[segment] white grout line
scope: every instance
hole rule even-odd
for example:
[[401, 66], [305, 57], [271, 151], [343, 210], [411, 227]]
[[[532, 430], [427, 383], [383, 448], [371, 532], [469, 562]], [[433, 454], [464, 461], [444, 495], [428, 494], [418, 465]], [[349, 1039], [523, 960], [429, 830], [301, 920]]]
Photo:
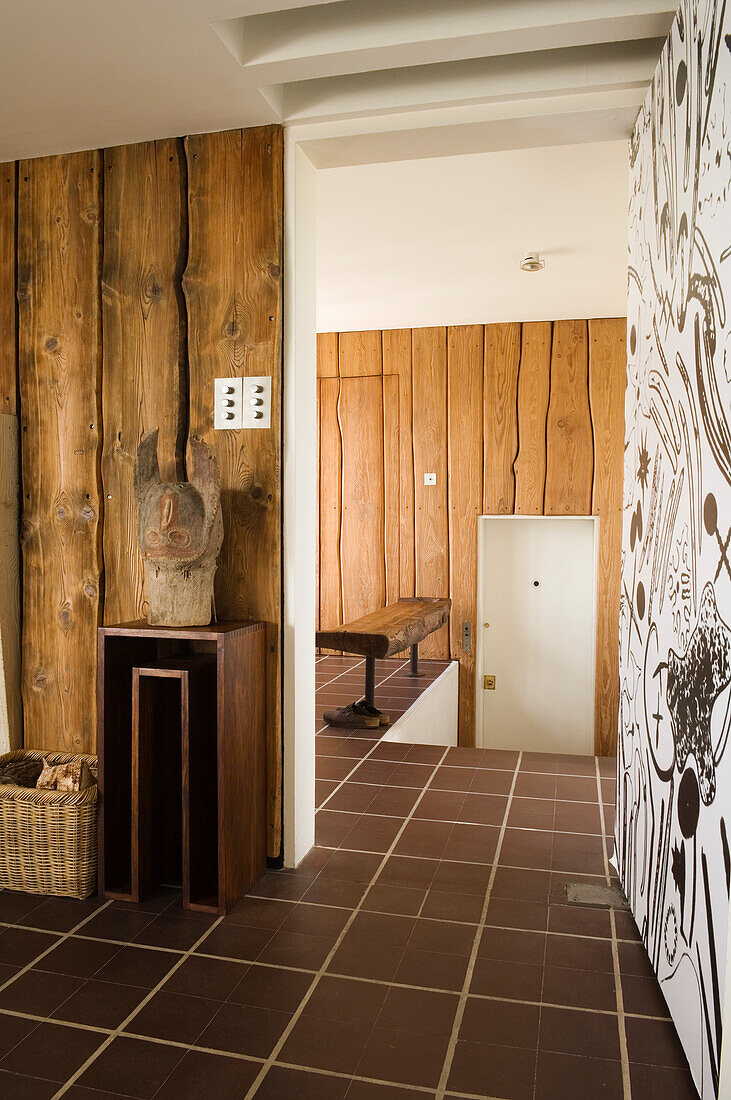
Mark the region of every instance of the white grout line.
[[[195, 952], [197, 948], [218, 925], [223, 918], [220, 918], [210, 925], [199, 939], [186, 952], [178, 952], [174, 949], [168, 948], [157, 948], [152, 945], [131, 943], [124, 941], [102, 939], [85, 935], [79, 931], [98, 914], [113, 903], [109, 901], [98, 907], [80, 922], [68, 931], [60, 934], [56, 931], [51, 929], [36, 929], [41, 933], [54, 936], [54, 941], [51, 946], [41, 953], [4, 983], [0, 987], [0, 991], [9, 986], [26, 972], [36, 966], [44, 957], [52, 952], [65, 940], [76, 934], [79, 939], [117, 944], [121, 947], [137, 947], [141, 949], [158, 950], [178, 955], [178, 961], [163, 978], [156, 987], [149, 991], [140, 1003], [114, 1031], [93, 1027], [89, 1025], [77, 1025], [67, 1021], [60, 1020], [50, 1017], [38, 1017], [28, 1014], [0, 1009], [0, 1013], [4, 1015], [13, 1015], [36, 1020], [48, 1020], [61, 1026], [76, 1027], [82, 1030], [88, 1030], [107, 1035], [107, 1039], [77, 1071], [75, 1075], [64, 1084], [55, 1095], [54, 1099], [63, 1095], [87, 1068], [101, 1053], [123, 1030], [128, 1022], [133, 1019], [189, 957]], [[392, 855], [397, 844], [407, 825], [412, 819], [415, 811], [428, 789], [437, 790], [430, 787], [439, 768], [444, 766], [443, 762], [448, 751], [446, 747], [439, 761], [433, 764], [419, 766], [431, 768], [431, 776], [420, 792], [408, 815], [404, 818], [402, 824], [389, 849], [386, 853], [373, 853], [382, 857], [381, 861], [358, 906], [350, 911], [351, 917], [342, 930], [328, 956], [319, 971], [315, 972], [307, 970], [301, 972], [314, 974], [314, 980], [305, 997], [300, 1004], [295, 1019], [291, 1020], [287, 1030], [282, 1036], [274, 1051], [266, 1061], [251, 1056], [237, 1055], [233, 1052], [220, 1051], [212, 1049], [211, 1052], [231, 1057], [238, 1057], [251, 1061], [263, 1063], [263, 1069], [253, 1087], [258, 1085], [259, 1079], [263, 1080], [267, 1070], [276, 1060], [276, 1051], [281, 1050], [289, 1034], [300, 1016], [305, 1005], [310, 998], [319, 981], [325, 972], [327, 965], [334, 955], [357, 914], [361, 909], [371, 888], [376, 881], [388, 858]], [[454, 1045], [450, 1040], [450, 1049], [453, 1056], [462, 1016], [464, 1012], [471, 976], [476, 961], [479, 944], [485, 925], [484, 924], [498, 866], [499, 855], [507, 826], [507, 822], [514, 794], [517, 777], [520, 770], [522, 754], [520, 755], [513, 771], [513, 778], [492, 867], [488, 888], [483, 907], [482, 915], [478, 925], [467, 975], [460, 998], [461, 1013], [458, 1008], [459, 1020], [455, 1020], [453, 1035]], [[612, 941], [618, 1004], [617, 1013], [620, 1024], [620, 1041], [623, 1057], [623, 1076], [625, 1076], [625, 1100], [629, 1099], [629, 1073], [628, 1060], [626, 1054], [626, 1036], [624, 1030], [624, 1011], [622, 997], [620, 977], [618, 971], [619, 967], [616, 928], [613, 911], [609, 911], [612, 929]], [[377, 1079], [361, 1078], [356, 1075], [335, 1073], [314, 1067], [304, 1067], [298, 1066], [297, 1068], [322, 1073], [333, 1076], [339, 1076], [377, 1083], [387, 1084]], [[378, 984], [410, 989], [423, 989], [426, 987], [404, 985], [398, 983], [365, 978], [360, 978], [350, 975], [341, 975], [351, 980], [367, 982], [372, 981]], [[601, 778], [596, 761], [596, 771], [598, 794], [598, 801], [602, 825], [602, 840], [605, 830], [604, 809], [602, 799]], [[190, 1043], [178, 1043], [149, 1036], [139, 1036], [149, 1041], [156, 1042], [166, 1045], [179, 1046], [185, 1049], [192, 1048]], [[351, 775], [364, 760], [368, 758], [381, 741], [376, 741], [365, 757], [358, 758], [354, 767], [349, 775]], [[278, 901], [290, 904], [316, 904], [298, 900], [270, 898], [264, 898], [268, 901]], [[440, 1092], [436, 1095], [443, 1097], [449, 1070], [445, 1062], [445, 1067], [443, 1072], [444, 1086], [440, 1083]], [[602, 847], [605, 865], [605, 877], [609, 883], [608, 859], [604, 843]], [[253, 962], [253, 965], [263, 966], [268, 965], [278, 969], [298, 970], [298, 968], [288, 967], [272, 964]], [[22, 923], [7, 924], [0, 921], [0, 926], [7, 928], [30, 928]], [[432, 1091], [424, 1089], [419, 1086], [408, 1086], [400, 1083], [400, 1087], [417, 1092]], [[231, 959], [225, 960], [243, 965], [252, 965], [252, 960]], [[583, 1009], [577, 1007], [576, 1011], [593, 1011], [603, 1014], [612, 1015], [615, 1013], [604, 1010], [593, 1010]], [[474, 994], [477, 999], [498, 1000], [505, 1000], [505, 998], [494, 998], [482, 995]], [[656, 1017], [647, 1017], [633, 1013], [627, 1013], [631, 1017], [652, 1019]], [[393, 761], [394, 767], [409, 762], [402, 759]], [[209, 956], [204, 952], [199, 952], [200, 955], [221, 960], [222, 956]], [[469, 926], [473, 926], [472, 922], [460, 922], [450, 921], [446, 923], [461, 923]], [[348, 777], [338, 783], [337, 790], [347, 781]], [[454, 995], [455, 990], [436, 990]], [[474, 1094], [466, 1093], [455, 1093], [466, 1098]], [[604, 937], [579, 937], [587, 939], [601, 939]], [[528, 1002], [516, 1001], [515, 1003], [534, 1004], [538, 1002]], [[554, 873], [550, 870], [539, 869], [544, 873]], [[160, 914], [155, 913], [151, 915], [151, 921]], [[403, 788], [415, 792], [419, 788]], [[197, 1048], [192, 1044], [193, 1049], [208, 1050], [208, 1048]], [[385, 784], [367, 784], [381, 787]], [[445, 861], [449, 862], [473, 862], [471, 861]], [[390, 815], [366, 815], [376, 817]], [[525, 870], [539, 870], [528, 868], [518, 868]], [[524, 830], [528, 831], [547, 831], [545, 830]], [[428, 857], [408, 857], [426, 859]], [[124, 1035], [134, 1035], [130, 1031]], [[481, 867], [485, 864], [473, 864]], [[339, 907], [325, 906], [329, 908], [341, 908]], [[557, 936], [564, 933], [552, 933]], [[254, 1095], [251, 1091], [246, 1096]], [[539, 774], [555, 774], [553, 773], [535, 773]], [[470, 792], [454, 792], [466, 794]], [[561, 1007], [576, 1007], [574, 1006], [557, 1006]], [[347, 849], [332, 849], [343, 851]], [[572, 872], [565, 872], [566, 876]], [[585, 877], [599, 877], [594, 875]], [[278, 1062], [278, 1065], [287, 1064]], [[449, 1049], [447, 1057], [449, 1060]]]
[[[400, 1082], [395, 1082], [384, 1079], [369, 1077], [321, 1068], [304, 1067], [296, 1063], [290, 1063], [282, 1061], [277, 1061], [275, 1066], [303, 1071], [346, 1080], [350, 1082], [359, 1082], [381, 1086], [391, 1087], [395, 1089], [413, 1092], [418, 1095], [433, 1097], [433, 1090], [426, 1087]], [[483, 1096], [478, 1100], [487, 1100]]]
[[[612, 936], [611, 940], [617, 1008], [618, 1033], [622, 1074], [624, 1100], [631, 1100], [631, 1086], [622, 985], [615, 916], [614, 909], [610, 908], [609, 913]], [[603, 849], [606, 885], [611, 885], [610, 869], [605, 837], [606, 833], [605, 826], [604, 807], [601, 798], [601, 779], [598, 760], [596, 760], [596, 779], [600, 800], [600, 812], [603, 840]]]
[[513, 780], [495, 852], [478, 928], [476, 932], [468, 965], [464, 980], [439, 1083], [434, 1100], [444, 1100], [455, 1054], [462, 1022], [473, 977], [494, 883], [498, 868], [501, 849], [507, 827], [507, 823], [522, 758], [522, 751], [518, 757], [513, 776]]
[[316, 685], [316, 692], [331, 684], [336, 682], [337, 680], [365, 664], [363, 659], [343, 670], [335, 676], [321, 684]]
[[[430, 789], [435, 793], [473, 795], [503, 798], [507, 797], [507, 792], [492, 791], [476, 791], [469, 789], [442, 788], [434, 786]], [[546, 798], [539, 796], [525, 796], [515, 795], [513, 800], [519, 802], [523, 800], [568, 803], [585, 806], [593, 806], [597, 804], [595, 799], [590, 800], [575, 798], [570, 799]], [[358, 780], [359, 785], [366, 786], [380, 787], [387, 786], [391, 789], [397, 789], [414, 790], [401, 784], [381, 783], [376, 783], [363, 780]], [[412, 764], [419, 763], [403, 758], [384, 758], [378, 757], [380, 763], [398, 765], [406, 763]], [[469, 769], [479, 773], [506, 772], [512, 776], [512, 769]], [[448, 765], [441, 765], [441, 770], [465, 770], [458, 766]], [[380, 741], [376, 744], [396, 745], [397, 743]], [[327, 757], [327, 759], [357, 759], [345, 757]], [[320, 778], [323, 782], [335, 782], [335, 780], [329, 780]], [[338, 736], [337, 740], [348, 740]], [[368, 741], [368, 737], [357, 740]], [[362, 760], [366, 757], [356, 758]], [[325, 735], [326, 740], [330, 735]]]
[[609, 909], [612, 932], [612, 948], [617, 1004], [617, 1014], [621, 1064], [622, 1070], [624, 1100], [631, 1100], [631, 1086], [625, 1017], [621, 976], [614, 910]]
[[607, 885], [611, 885], [611, 881], [609, 863], [606, 844], [606, 833], [604, 807], [602, 799], [601, 784], [601, 778], [599, 768], [598, 759], [595, 757], [596, 775], [596, 779], [599, 803], [600, 821], [602, 838], [602, 849], [604, 860], [604, 871]]
[[[40, 961], [53, 951], [61, 944], [110, 905], [112, 901], [107, 901], [96, 908], [86, 917], [65, 933], [60, 933], [47, 929], [37, 929], [45, 934], [57, 937], [49, 947], [40, 953], [8, 979], [0, 985], [0, 992], [2, 992], [35, 966]], [[16, 925], [10, 925], [9, 927], [25, 928], [24, 926]]]
[[[325, 808], [330, 800], [342, 787], [351, 777], [357, 769], [364, 761], [369, 759], [378, 746], [382, 744], [382, 740], [376, 740], [369, 751], [363, 757], [357, 758], [357, 762], [351, 770], [338, 784], [319, 807], [317, 807], [317, 812]], [[434, 767], [432, 778], [446, 754], [446, 749], [442, 756], [439, 764], [433, 765], [418, 765], [424, 767]], [[406, 762], [403, 760], [399, 761], [394, 761], [394, 767]], [[418, 803], [419, 799], [412, 808], [412, 813]], [[373, 786], [383, 787], [383, 784]], [[419, 788], [404, 788], [414, 790]], [[347, 759], [349, 758], [336, 758], [334, 759]]]
[[[196, 949], [221, 921], [214, 922], [188, 951], [181, 953], [169, 948], [156, 948], [151, 945], [130, 943], [126, 941], [106, 940], [96, 940], [96, 942], [116, 943], [121, 947], [136, 946], [144, 949], [165, 951], [179, 956], [178, 961], [155, 988], [149, 991], [133, 1012], [113, 1031], [88, 1025], [77, 1024], [52, 1017], [42, 1017], [0, 1008], [1, 1015], [13, 1015], [40, 1022], [47, 1020], [60, 1026], [72, 1027], [97, 1033], [107, 1035], [107, 1040], [77, 1072], [78, 1073], [55, 1094], [59, 1098], [78, 1077], [125, 1027], [127, 1022], [132, 1020]], [[297, 1019], [301, 1015], [301, 1011], [324, 973], [329, 961], [333, 957], [358, 911], [360, 911], [370, 891], [387, 860], [393, 852], [405, 828], [428, 789], [446, 753], [446, 748], [440, 761], [430, 766], [432, 771], [430, 779], [422, 789], [409, 814], [405, 819], [388, 852], [384, 853], [373, 853], [383, 856], [380, 863], [358, 906], [353, 910], [336, 906], [325, 906], [325, 908], [340, 908], [351, 913], [351, 918], [344, 927], [325, 961], [319, 971], [315, 971], [269, 963], [210, 955], [204, 952], [196, 952], [201, 956], [243, 965], [270, 966], [276, 969], [291, 970], [313, 974], [314, 980], [306, 996], [300, 1004], [297, 1014]], [[466, 1002], [469, 980], [475, 964], [493, 885], [498, 866], [499, 855], [507, 826], [507, 821], [520, 762], [519, 761], [514, 772], [513, 781], [496, 850], [486, 897], [480, 922], [475, 926], [474, 922], [447, 921], [442, 923], [461, 924], [468, 927], [476, 927], [476, 934], [467, 977], [460, 998], [461, 1014], [458, 1009], [459, 1022], [456, 1018], [453, 1030], [454, 1046], [456, 1046], [456, 1038]], [[268, 1060], [218, 1049], [204, 1047], [194, 1044], [162, 1039], [153, 1036], [139, 1035], [125, 1030], [124, 1035], [187, 1050], [194, 1049], [199, 1051], [251, 1061], [262, 1064], [263, 1069], [259, 1076], [262, 1081], [270, 1065], [274, 1064], [286, 1066], [290, 1063], [278, 1062], [274, 1051]], [[616, 928], [613, 911], [610, 911], [612, 934], [613, 957], [618, 995], [618, 1006], [616, 1014], [620, 1023], [620, 1042], [623, 1058], [623, 1077], [625, 1077], [625, 1097], [629, 1098], [629, 1069], [626, 1054], [626, 1038], [624, 1034], [624, 1013], [618, 969], [618, 958]], [[108, 902], [104, 905], [100, 906], [70, 930], [59, 936], [57, 932], [54, 943], [4, 984], [1, 988], [5, 988], [28, 970], [32, 968], [64, 940], [73, 935], [80, 939], [95, 941], [95, 937], [86, 936], [76, 932], [112, 903]], [[371, 1078], [325, 1070], [319, 1067], [293, 1066], [291, 1067], [305, 1071], [377, 1084], [391, 1084], [415, 1092], [432, 1092], [420, 1086], [413, 1086]], [[350, 980], [408, 989], [427, 990], [427, 987], [408, 985], [404, 983], [366, 978], [349, 975], [340, 975], [333, 971], [332, 976], [339, 976]], [[536, 1005], [540, 1006], [549, 1002], [524, 1001], [501, 997], [492, 997], [488, 995], [472, 994], [476, 999], [500, 1001], [508, 1000], [512, 1003]], [[614, 1011], [583, 1008], [579, 1006], [567, 1006], [555, 1005], [571, 1010], [592, 1012], [602, 1015], [615, 1015]], [[293, 905], [314, 905], [318, 904], [304, 901], [269, 897], [267, 901]], [[292, 1019], [286, 1034], [282, 1035], [276, 1049], [281, 1049], [297, 1020]], [[0, 926], [7, 928], [28, 928], [28, 926], [17, 923], [11, 925], [0, 921]], [[604, 846], [605, 866], [605, 877], [609, 883], [608, 857]], [[564, 933], [535, 930], [537, 934], [554, 935], [564, 935]], [[575, 938], [598, 940], [606, 940], [606, 937], [579, 936]], [[634, 1013], [627, 1013], [634, 1018], [654, 1019], [658, 1017], [650, 1017]], [[448, 1079], [448, 1071], [445, 1060], [445, 1067], [443, 1074], [445, 1089]], [[604, 818], [603, 807], [600, 800], [600, 813], [604, 832]], [[455, 995], [455, 991], [436, 989], [433, 991]], [[54, 935], [53, 930], [37, 929], [42, 933]], [[478, 1094], [454, 1093], [461, 1097], [470, 1097]], [[444, 1095], [441, 1083], [438, 1096]], [[438, 918], [422, 918], [426, 920], [434, 920], [439, 923]], [[153, 920], [159, 914], [150, 914]], [[412, 791], [416, 788], [404, 788]], [[410, 857], [426, 859], [428, 857]], [[529, 933], [534, 930], [524, 929]], [[387, 815], [369, 815], [373, 816], [389, 816]], [[428, 894], [425, 890], [425, 900]]]
[[[550, 874], [573, 878], [578, 877], [592, 879], [605, 879], [604, 872], [589, 872], [577, 870], [562, 870], [550, 868], [539, 868], [522, 865], [503, 864], [499, 865], [501, 870], [524, 871], [533, 874]], [[397, 853], [397, 855], [416, 860], [432, 861], [436, 860], [439, 862], [465, 864], [471, 866], [490, 866], [490, 864], [473, 860], [459, 859], [451, 859], [443, 857], [423, 856], [406, 853]], [[322, 850], [334, 852], [351, 852], [357, 854], [382, 855], [382, 852], [370, 849], [344, 848], [318, 843], [317, 847]], [[524, 901], [536, 901], [536, 899], [516, 898], [509, 898], [503, 900]], [[440, 822], [444, 824], [467, 824], [459, 822]], [[265, 899], [267, 895], [250, 895]], [[498, 826], [483, 826], [487, 828], [498, 829]], [[414, 819], [418, 821], [423, 819]]]
[[246, 1094], [243, 1100], [250, 1100], [255, 1094], [268, 1073], [269, 1068], [273, 1065], [308, 1003], [360, 911], [370, 889], [387, 863], [404, 831], [412, 819], [413, 813], [427, 789], [439, 766], [449, 749], [445, 747], [442, 757], [432, 768], [432, 775], [420, 794], [410, 812], [404, 819], [403, 823], [387, 851], [382, 854], [382, 858], [371, 879], [362, 899], [354, 909], [322, 964], [294, 1014], [271, 1053], [268, 1060]]
[[[45, 1016], [27, 1012], [3, 1008], [0, 1008], [0, 1013], [4, 1016], [12, 1016], [40, 1023], [52, 1023], [69, 1028], [82, 1030], [104, 1035], [111, 1034], [111, 1029], [60, 1019], [50, 1016]], [[18, 1042], [23, 1042], [21, 1038]], [[9, 1053], [8, 1050], [3, 1053]]]
[[56, 1100], [65, 1094], [97, 1059], [124, 1030], [127, 1024], [131, 1022], [162, 988], [170, 978], [196, 950], [222, 921], [223, 917], [219, 916], [191, 946], [188, 950], [181, 954], [179, 959], [165, 975], [146, 995], [140, 1002], [105, 1040], [63, 1084], [51, 1099]]
[[[530, 826], [508, 825], [513, 830], [528, 833], [549, 833], [553, 835], [573, 835], [604, 839], [604, 834], [572, 829], [547, 829]], [[415, 820], [480, 827], [499, 828], [499, 823], [485, 822], [446, 818], [420, 817]], [[395, 814], [372, 813], [369, 809], [363, 810], [337, 809], [329, 808], [328, 812], [355, 815], [361, 817], [386, 818], [390, 819], [400, 816]], [[507, 795], [497, 796], [487, 795], [483, 797], [494, 797], [507, 798]], [[325, 802], [318, 808], [318, 812], [325, 807]], [[432, 793], [442, 793], [433, 789]], [[402, 788], [412, 790], [415, 788]], [[582, 805], [595, 805], [588, 803]], [[606, 857], [606, 846], [604, 846], [605, 853]]]

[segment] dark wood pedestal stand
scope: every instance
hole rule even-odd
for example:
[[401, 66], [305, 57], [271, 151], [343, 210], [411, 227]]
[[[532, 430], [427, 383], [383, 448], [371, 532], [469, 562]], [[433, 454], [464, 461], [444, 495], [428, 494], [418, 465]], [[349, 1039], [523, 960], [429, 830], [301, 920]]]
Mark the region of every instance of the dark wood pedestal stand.
[[99, 830], [99, 888], [105, 898], [139, 902], [162, 883], [182, 883], [184, 908], [222, 914], [228, 911], [264, 872], [266, 865], [265, 720], [265, 632], [263, 622], [227, 622], [185, 629], [152, 627], [143, 621], [99, 628], [98, 637], [98, 742], [100, 811]]

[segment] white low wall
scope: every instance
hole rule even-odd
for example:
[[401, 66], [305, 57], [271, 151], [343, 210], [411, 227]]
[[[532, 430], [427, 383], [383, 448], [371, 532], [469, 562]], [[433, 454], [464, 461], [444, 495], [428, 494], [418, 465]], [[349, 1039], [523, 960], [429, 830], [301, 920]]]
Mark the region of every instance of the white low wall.
[[405, 714], [395, 722], [383, 737], [383, 741], [397, 742], [409, 744], [426, 744], [456, 746], [458, 735], [458, 701], [459, 663], [453, 660], [448, 667], [423, 693]]

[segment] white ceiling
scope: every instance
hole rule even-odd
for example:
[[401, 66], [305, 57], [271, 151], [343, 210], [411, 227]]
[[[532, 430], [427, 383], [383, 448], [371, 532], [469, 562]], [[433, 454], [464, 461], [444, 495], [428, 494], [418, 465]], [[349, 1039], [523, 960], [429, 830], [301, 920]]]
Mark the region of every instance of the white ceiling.
[[298, 137], [311, 140], [314, 161], [327, 165], [438, 154], [447, 151], [604, 140], [628, 135], [652, 74], [675, 7], [674, 0], [331, 0], [325, 4], [300, 0], [4, 0], [0, 6], [0, 160], [279, 121], [298, 127]]
[[[626, 141], [588, 143], [332, 169], [317, 172], [317, 331], [335, 331], [622, 315], [626, 312], [628, 165]], [[546, 261], [545, 270], [531, 274], [520, 270], [521, 257], [536, 249]]]

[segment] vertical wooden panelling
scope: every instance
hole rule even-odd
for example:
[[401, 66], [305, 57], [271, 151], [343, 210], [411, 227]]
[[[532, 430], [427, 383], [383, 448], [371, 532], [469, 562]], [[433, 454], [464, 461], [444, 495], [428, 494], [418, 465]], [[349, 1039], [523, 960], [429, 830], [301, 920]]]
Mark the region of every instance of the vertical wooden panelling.
[[592, 495], [592, 513], [600, 516], [597, 588], [597, 626], [595, 724], [595, 751], [603, 756], [616, 753], [619, 699], [619, 671], [618, 666], [621, 569], [623, 446], [624, 438], [624, 408], [626, 369], [626, 322], [624, 317], [589, 321], [589, 390], [594, 440], [594, 477]]
[[23, 499], [23, 689], [26, 747], [67, 747], [73, 751], [94, 751], [96, 710], [95, 690], [96, 638], [100, 607], [100, 320], [99, 289], [101, 156], [94, 151], [19, 163], [18, 224], [19, 375], [21, 403]]
[[[339, 374], [338, 356], [339, 352], [339, 333], [322, 333], [317, 335], [317, 374], [318, 380], [322, 378], [337, 378]], [[318, 483], [317, 487], [318, 531], [318, 541], [316, 567], [316, 629], [320, 630], [321, 590], [321, 561], [322, 553], [320, 544], [322, 531], [321, 509], [323, 493], [321, 480], [322, 464], [320, 447], [321, 443], [321, 434], [318, 428], [317, 444], [318, 448]], [[338, 502], [340, 490], [339, 480], [340, 474], [338, 461], [337, 482], [337, 490], [327, 488], [325, 506], [330, 508], [330, 503], [333, 499], [333, 492], [337, 492]], [[318, 381], [318, 425], [322, 424], [320, 387]], [[339, 566], [338, 564], [337, 576], [339, 596]], [[328, 570], [326, 583], [331, 581]], [[341, 605], [338, 598], [338, 610]], [[331, 625], [339, 625], [339, 621]]]
[[400, 496], [399, 411], [399, 376], [384, 374], [382, 381], [383, 421], [383, 455], [384, 459], [383, 492], [385, 582], [385, 604], [397, 602], [400, 592], [400, 528], [397, 502]]
[[542, 515], [546, 473], [546, 424], [549, 399], [552, 322], [529, 322], [522, 325], [521, 352], [517, 399], [519, 448], [514, 466], [515, 476], [515, 515]]
[[317, 377], [337, 377], [339, 372], [338, 363], [338, 333], [322, 333], [317, 335]]
[[338, 414], [341, 435], [342, 457], [342, 478], [340, 552], [343, 621], [348, 622], [384, 606], [386, 595], [384, 529], [384, 470], [382, 378], [365, 376], [341, 378]]
[[[482, 477], [483, 463], [483, 395], [484, 331], [483, 326], [465, 326], [448, 329], [448, 414], [450, 593], [452, 600], [450, 623], [450, 654], [460, 660], [459, 705], [459, 744], [473, 745], [475, 736], [475, 654], [477, 639], [477, 517], [481, 512], [483, 493]], [[462, 645], [462, 629], [465, 622], [471, 625], [471, 646], [466, 653]]]
[[[596, 745], [600, 751], [612, 751], [617, 706], [616, 611], [619, 579], [622, 427], [624, 380], [623, 319], [591, 322], [591, 359], [587, 362], [587, 321], [533, 322], [432, 329], [384, 331], [381, 335], [383, 386], [383, 480], [364, 457], [369, 476], [359, 483], [357, 510], [377, 509], [383, 486], [385, 601], [394, 599], [393, 525], [400, 529], [399, 595], [440, 594], [449, 588], [453, 601], [449, 640], [450, 655], [460, 660], [460, 743], [472, 744], [475, 736], [474, 653], [481, 624], [477, 617], [477, 515], [482, 512], [497, 514], [589, 514], [592, 503], [602, 522], [599, 569]], [[338, 339], [341, 377], [374, 373], [379, 355], [373, 333], [326, 334], [319, 337], [321, 480], [320, 606], [322, 626], [338, 624], [357, 610], [352, 604], [345, 613], [350, 571], [359, 571], [354, 585], [361, 585], [359, 561], [382, 549], [379, 535], [373, 535], [366, 546], [352, 549], [353, 560], [347, 567], [338, 540], [350, 490], [341, 483], [341, 446], [350, 447], [349, 434], [359, 432], [359, 419], [349, 414], [346, 425], [337, 421], [338, 386], [332, 380]], [[398, 433], [388, 419], [390, 375], [398, 378]], [[440, 635], [421, 646], [425, 656], [447, 656], [446, 640]], [[473, 653], [462, 652], [462, 623], [471, 624]], [[597, 458], [595, 465], [588, 391], [591, 387]], [[366, 423], [371, 454], [381, 446]], [[436, 473], [437, 486], [424, 486], [424, 473]], [[381, 561], [369, 569], [380, 583]]]
[[19, 507], [19, 440], [18, 421], [15, 415], [0, 412], [0, 561], [2, 565], [0, 572], [0, 754], [23, 746], [21, 690]]
[[[280, 726], [281, 538], [281, 286], [283, 138], [279, 127], [262, 127], [186, 138], [189, 216], [189, 255], [183, 282], [188, 314], [191, 433], [207, 440], [216, 454], [221, 472], [224, 540], [216, 582], [217, 611], [222, 617], [234, 619], [257, 618], [268, 622], [267, 699], [268, 855], [278, 856], [281, 846], [281, 730]], [[272, 378], [271, 428], [266, 431], [213, 431], [212, 398], [214, 377], [264, 375]]]
[[339, 368], [341, 377], [366, 375], [367, 376], [376, 376], [382, 373], [381, 331], [365, 331], [341, 333], [339, 337]]
[[175, 139], [124, 146], [104, 151], [104, 252], [102, 298], [104, 338], [102, 388], [104, 440], [102, 470], [105, 504], [104, 533], [105, 623], [118, 623], [143, 617], [143, 571], [137, 540], [133, 476], [135, 455], [143, 432], [159, 428], [158, 454], [162, 479], [171, 482], [183, 477], [183, 434], [187, 418], [187, 392], [183, 359], [185, 334], [178, 297], [182, 259], [186, 245], [185, 210], [181, 168], [182, 149]]
[[398, 510], [400, 556], [399, 571], [400, 584], [399, 597], [413, 597], [415, 593], [415, 554], [413, 430], [412, 372], [412, 335], [409, 329], [383, 331], [382, 337], [383, 375], [397, 375], [399, 382], [398, 396], [399, 406], [399, 491], [397, 500], [392, 499], [387, 505]]
[[[445, 327], [414, 329], [412, 333], [412, 352], [413, 358], [412, 381], [415, 524], [415, 580], [417, 596], [447, 596], [449, 589], [449, 549], [447, 487], [447, 364]], [[420, 652], [426, 657], [447, 658], [449, 651], [448, 625], [446, 625], [421, 643]], [[424, 485], [424, 476], [428, 472], [436, 475], [436, 485]]]
[[583, 320], [554, 321], [552, 346], [550, 398], [547, 422], [547, 459], [544, 515], [587, 515], [591, 513], [591, 495], [593, 475], [593, 445], [588, 393], [588, 355], [587, 322]]
[[16, 414], [16, 297], [15, 274], [16, 252], [16, 187], [17, 165], [13, 162], [0, 164], [0, 413]]
[[13, 162], [0, 165], [0, 559], [2, 566], [0, 577], [0, 753], [22, 746], [22, 714], [20, 696], [21, 665], [20, 660], [19, 528], [18, 517], [19, 467], [19, 449], [17, 412], [16, 322], [16, 191], [17, 165]]
[[[338, 360], [338, 352], [339, 338], [338, 333], [319, 333], [317, 337], [317, 378], [337, 378], [339, 373]], [[318, 469], [317, 502], [318, 515], [317, 520], [318, 543], [316, 561], [316, 629], [320, 630], [321, 584], [321, 572], [320, 568], [321, 554], [320, 542], [322, 526], [320, 510], [322, 493], [321, 471], [320, 431], [318, 427], [317, 443], [318, 451], [317, 465]], [[320, 408], [320, 388], [318, 383], [317, 399], [318, 403], [318, 426], [322, 419]]]
[[320, 460], [320, 621], [322, 630], [339, 626], [343, 621], [340, 540], [341, 521], [342, 451], [338, 412], [340, 379], [327, 377], [318, 380]]
[[484, 341], [484, 473], [483, 510], [485, 514], [512, 514], [514, 510], [515, 494], [514, 464], [518, 449], [517, 414], [517, 390], [521, 343], [521, 326], [517, 323], [486, 325]]

